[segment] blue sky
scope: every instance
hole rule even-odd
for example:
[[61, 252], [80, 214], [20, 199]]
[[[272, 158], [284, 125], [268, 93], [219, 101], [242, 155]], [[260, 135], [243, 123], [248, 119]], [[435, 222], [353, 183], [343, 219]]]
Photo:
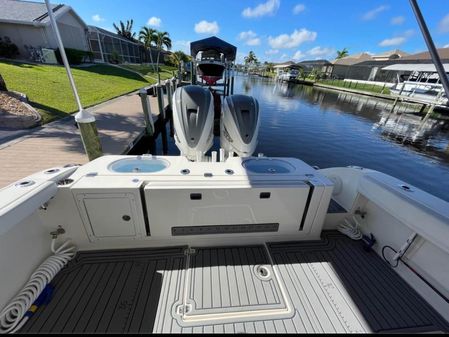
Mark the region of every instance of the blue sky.
[[[321, 58], [334, 59], [337, 50], [347, 47], [350, 54], [362, 52], [379, 53], [397, 48], [412, 53], [424, 50], [425, 45], [415, 19], [408, 0], [273, 0], [207, 0], [174, 1], [152, 0], [67, 0], [63, 2], [71, 5], [87, 24], [92, 24], [111, 30], [113, 22], [124, 21], [133, 18], [136, 31], [145, 25], [151, 25], [157, 29], [169, 32], [173, 42], [173, 49], [188, 51], [189, 42], [213, 35], [217, 36], [237, 46], [240, 60], [252, 49], [261, 61], [277, 61], [313, 59]], [[437, 47], [449, 46], [449, 0], [418, 0]]]

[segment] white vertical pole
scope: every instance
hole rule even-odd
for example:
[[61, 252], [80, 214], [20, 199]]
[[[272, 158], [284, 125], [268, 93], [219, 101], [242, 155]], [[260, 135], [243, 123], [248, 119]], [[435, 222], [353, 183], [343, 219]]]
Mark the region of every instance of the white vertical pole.
[[45, 0], [46, 5], [51, 24], [56, 38], [62, 60], [65, 67], [66, 71], [79, 111], [75, 116], [75, 121], [78, 123], [84, 147], [90, 161], [102, 155], [102, 151], [100, 142], [95, 124], [95, 117], [87, 111], [83, 110], [83, 109], [71, 71], [64, 47], [53, 11], [50, 5], [49, 0]]

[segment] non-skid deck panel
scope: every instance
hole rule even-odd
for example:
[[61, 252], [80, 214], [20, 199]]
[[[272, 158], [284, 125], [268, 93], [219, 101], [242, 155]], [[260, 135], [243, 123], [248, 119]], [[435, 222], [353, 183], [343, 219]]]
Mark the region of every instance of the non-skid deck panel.
[[195, 249], [195, 253], [190, 256], [186, 290], [189, 289], [186, 303], [192, 307], [187, 316], [216, 313], [231, 313], [269, 309], [285, 309], [286, 306], [264, 245], [244, 247], [204, 248]]
[[133, 333], [151, 333], [157, 316], [157, 309], [162, 287], [163, 279], [169, 278], [172, 273], [176, 273], [185, 267], [185, 247], [174, 248], [81, 252], [55, 278], [52, 283], [54, 287], [53, 297], [48, 305], [39, 308], [22, 329], [21, 332], [28, 333], [38, 332], [43, 333], [99, 333], [103, 332], [118, 333], [128, 332]]
[[[392, 269], [374, 252], [366, 252], [359, 241], [354, 241], [339, 233], [333, 232], [323, 232], [323, 241], [286, 243], [273, 243], [268, 245], [275, 264], [279, 266], [280, 272], [297, 308], [305, 308], [304, 312], [299, 311], [303, 321], [307, 320], [315, 331], [327, 331], [344, 329], [348, 331], [358, 331], [361, 327], [365, 330], [375, 332], [402, 332], [449, 331], [449, 324]], [[358, 318], [358, 322], [346, 319], [352, 315]]]
[[[52, 300], [47, 306], [41, 307], [24, 327], [21, 332], [120, 332], [209, 333], [230, 332], [263, 333], [270, 332], [285, 333], [318, 332], [406, 332], [449, 331], [447, 323], [374, 252], [365, 252], [360, 243], [351, 240], [335, 232], [324, 232], [322, 241], [267, 244], [268, 250], [274, 263], [273, 270], [280, 276], [279, 285], [285, 292], [285, 299], [292, 309], [287, 317], [255, 317], [187, 323], [176, 311], [183, 302], [186, 289], [198, 305], [199, 310], [218, 308], [228, 305], [232, 297], [239, 296], [240, 304], [247, 303], [243, 287], [249, 284], [246, 278], [254, 276], [247, 267], [266, 263], [269, 257], [263, 247], [201, 248], [188, 258], [184, 253], [186, 247], [121, 251], [81, 252], [54, 280], [55, 290]], [[201, 284], [192, 284], [196, 290], [186, 286], [185, 281], [189, 274], [184, 267], [189, 262], [197, 274], [201, 272]], [[262, 303], [276, 303], [281, 297], [277, 287], [271, 290], [259, 291], [259, 295], [272, 293], [273, 299]], [[207, 294], [202, 293], [200, 301], [200, 289], [207, 289]], [[239, 272], [240, 268], [248, 270], [246, 274]], [[228, 273], [222, 272], [225, 265]], [[250, 250], [254, 256], [248, 258]], [[227, 298], [226, 290], [230, 291]]]

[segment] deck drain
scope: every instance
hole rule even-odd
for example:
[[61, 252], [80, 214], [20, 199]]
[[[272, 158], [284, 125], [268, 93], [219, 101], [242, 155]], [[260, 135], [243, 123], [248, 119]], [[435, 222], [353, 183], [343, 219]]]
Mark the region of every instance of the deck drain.
[[268, 267], [263, 265], [258, 265], [260, 266], [256, 266], [255, 271], [257, 277], [262, 280], [267, 280], [271, 278], [271, 273]]
[[51, 169], [44, 171], [44, 174], [52, 174], [56, 173], [60, 171], [58, 168], [55, 168]]
[[400, 188], [405, 191], [409, 192], [413, 192], [413, 190], [410, 186], [403, 184], [405, 185], [400, 185]]
[[188, 169], [183, 169], [179, 172], [184, 175], [188, 175], [190, 172], [190, 170]]
[[15, 184], [16, 187], [28, 187], [35, 184], [35, 182], [31, 180], [27, 181], [22, 181]]

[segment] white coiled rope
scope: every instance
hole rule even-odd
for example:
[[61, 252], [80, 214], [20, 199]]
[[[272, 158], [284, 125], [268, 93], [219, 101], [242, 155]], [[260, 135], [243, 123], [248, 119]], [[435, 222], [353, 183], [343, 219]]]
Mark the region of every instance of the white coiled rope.
[[30, 317], [23, 317], [47, 285], [62, 268], [73, 258], [76, 253], [76, 246], [69, 246], [70, 240], [65, 241], [58, 249], [55, 249], [56, 238], [53, 238], [51, 244], [51, 251], [54, 253], [44, 261], [31, 276], [29, 281], [16, 297], [0, 312], [0, 334], [5, 333], [13, 333], [19, 330], [26, 322]]
[[344, 223], [338, 225], [337, 228], [338, 231], [354, 240], [361, 240], [363, 235], [360, 229], [360, 225], [358, 221], [355, 216], [352, 216], [353, 222], [353, 223], [347, 219], [345, 217], [344, 222]]

